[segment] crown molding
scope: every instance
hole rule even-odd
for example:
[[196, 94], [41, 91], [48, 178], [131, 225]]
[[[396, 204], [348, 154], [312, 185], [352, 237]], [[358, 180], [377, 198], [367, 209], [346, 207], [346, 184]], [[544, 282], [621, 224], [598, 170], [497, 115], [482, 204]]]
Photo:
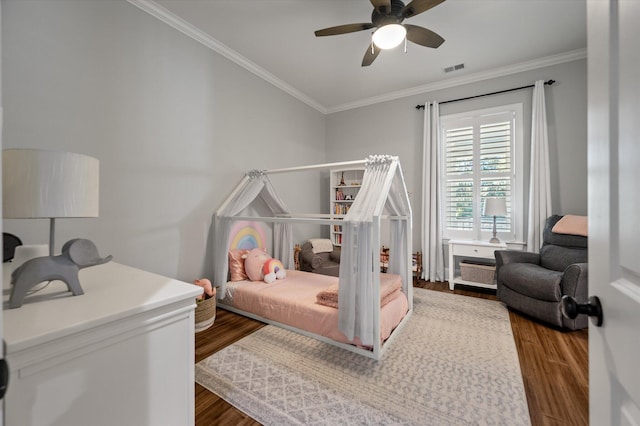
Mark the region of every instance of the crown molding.
[[477, 82], [490, 79], [558, 64], [586, 58], [587, 56], [587, 48], [570, 51], [537, 59], [482, 72], [475, 73], [464, 76], [453, 78], [411, 88], [364, 99], [332, 107], [326, 108], [327, 114], [338, 112], [370, 105], [415, 95]]
[[198, 42], [233, 62], [311, 107], [324, 114], [327, 114], [327, 109], [316, 101], [285, 82], [217, 40], [166, 9], [152, 0], [127, 0], [128, 2]]
[[126, 0], [131, 4], [135, 6], [214, 51], [304, 103], [322, 113], [328, 114], [371, 105], [410, 96], [472, 83], [544, 67], [586, 58], [588, 49], [579, 49], [486, 71], [440, 81], [347, 103], [330, 107], [326, 107], [293, 87], [224, 44], [166, 9], [152, 0]]

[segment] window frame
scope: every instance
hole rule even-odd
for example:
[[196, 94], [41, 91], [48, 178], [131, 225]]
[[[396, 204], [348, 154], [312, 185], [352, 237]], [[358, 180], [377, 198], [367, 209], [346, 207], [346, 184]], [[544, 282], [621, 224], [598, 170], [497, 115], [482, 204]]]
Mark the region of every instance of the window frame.
[[[441, 182], [440, 189], [443, 215], [446, 203], [447, 189], [446, 150], [446, 131], [458, 128], [471, 126], [479, 126], [481, 122], [490, 121], [490, 117], [507, 114], [511, 116], [512, 129], [511, 148], [511, 195], [510, 199], [512, 228], [510, 232], [505, 232], [498, 229], [497, 237], [502, 241], [518, 243], [518, 238], [522, 239], [524, 227], [524, 179], [525, 174], [524, 168], [523, 103], [515, 103], [501, 106], [485, 108], [459, 113], [449, 114], [441, 116], [439, 129], [440, 139], [442, 144], [440, 161], [442, 165], [440, 174]], [[443, 227], [442, 231], [444, 239], [478, 240], [489, 240], [492, 236], [492, 230], [482, 230], [480, 185], [477, 196], [474, 189], [473, 210], [473, 230], [453, 230], [447, 228], [447, 220], [443, 216]], [[473, 178], [475, 187], [482, 179], [479, 167], [474, 167]], [[479, 133], [474, 127], [473, 136], [474, 153], [479, 149]], [[474, 154], [474, 161], [478, 159]]]

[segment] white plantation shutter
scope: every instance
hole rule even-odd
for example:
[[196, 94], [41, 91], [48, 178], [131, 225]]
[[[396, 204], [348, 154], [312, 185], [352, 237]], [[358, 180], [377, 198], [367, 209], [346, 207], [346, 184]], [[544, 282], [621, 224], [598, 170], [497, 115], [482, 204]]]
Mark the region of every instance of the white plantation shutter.
[[[512, 180], [513, 174], [511, 157], [512, 153], [513, 133], [512, 129], [513, 125], [512, 120], [480, 125], [480, 138], [481, 200], [491, 197], [506, 197], [507, 213], [506, 217], [496, 217], [497, 232], [511, 232], [511, 210]], [[481, 216], [481, 229], [489, 231], [493, 230], [493, 216]]]
[[481, 215], [484, 200], [488, 197], [506, 197], [507, 216], [496, 218], [497, 231], [501, 239], [513, 240], [518, 232], [515, 228], [516, 218], [515, 206], [521, 204], [517, 197], [522, 198], [521, 184], [515, 178], [522, 175], [521, 170], [516, 173], [517, 162], [515, 156], [521, 143], [518, 139], [517, 112], [509, 107], [485, 110], [442, 117], [442, 126], [444, 146], [444, 208], [445, 236], [451, 238], [484, 239], [491, 235], [493, 227], [493, 217]]
[[474, 164], [473, 127], [461, 127], [445, 130], [445, 170], [446, 176], [444, 193], [446, 197], [445, 208], [445, 223], [447, 229], [473, 230], [473, 200], [474, 184], [473, 180]]

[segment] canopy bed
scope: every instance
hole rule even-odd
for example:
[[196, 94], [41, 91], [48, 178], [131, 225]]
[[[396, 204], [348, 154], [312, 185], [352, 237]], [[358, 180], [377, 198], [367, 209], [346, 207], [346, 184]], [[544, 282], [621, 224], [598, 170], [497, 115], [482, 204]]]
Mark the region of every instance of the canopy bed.
[[[407, 320], [412, 312], [411, 227], [412, 214], [402, 171], [397, 156], [371, 156], [364, 160], [280, 169], [248, 172], [215, 214], [214, 284], [219, 287], [218, 296], [220, 307], [268, 323], [283, 327], [378, 360], [393, 339], [395, 333]], [[362, 186], [349, 212], [343, 217], [327, 214], [291, 214], [275, 191], [268, 177], [269, 174], [329, 169], [337, 166], [366, 166]], [[288, 277], [268, 283], [251, 281], [242, 276], [229, 279], [230, 265], [232, 274], [242, 273], [233, 262], [238, 253], [232, 253], [230, 243], [234, 239], [230, 232], [237, 220], [272, 223], [273, 257], [281, 260]], [[339, 278], [294, 270], [292, 228], [294, 223], [311, 223], [321, 225], [342, 224], [344, 233]], [[389, 220], [390, 254], [388, 274], [379, 274], [380, 223], [382, 219]], [[258, 215], [249, 207], [257, 200], [269, 209], [270, 214]]]

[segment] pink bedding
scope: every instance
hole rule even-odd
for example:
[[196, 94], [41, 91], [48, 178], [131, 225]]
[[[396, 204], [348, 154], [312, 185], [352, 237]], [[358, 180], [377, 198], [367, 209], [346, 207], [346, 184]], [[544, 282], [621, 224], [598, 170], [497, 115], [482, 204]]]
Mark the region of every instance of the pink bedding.
[[[277, 280], [270, 284], [262, 282], [241, 281], [227, 284], [227, 294], [222, 303], [233, 307], [262, 317], [274, 321], [329, 338], [336, 341], [360, 345], [360, 340], [349, 341], [346, 337], [338, 328], [338, 310], [332, 307], [324, 306], [316, 303], [316, 297], [318, 293], [333, 285], [337, 285], [338, 278], [306, 272], [293, 270], [287, 270], [287, 277], [283, 280]], [[405, 293], [397, 291], [397, 296], [381, 308], [381, 320], [380, 324], [381, 340], [385, 340], [406, 314], [408, 309], [408, 303]], [[392, 274], [380, 274], [381, 286], [386, 287], [392, 287], [391, 281], [400, 281], [400, 276]]]
[[[382, 307], [398, 296], [397, 293], [401, 291], [402, 284], [399, 276], [387, 274], [381, 275], [380, 282], [380, 306]], [[336, 282], [323, 291], [319, 292], [316, 297], [316, 303], [334, 308], [338, 308], [339, 304], [339, 296], [338, 298], [339, 288], [338, 283]]]

